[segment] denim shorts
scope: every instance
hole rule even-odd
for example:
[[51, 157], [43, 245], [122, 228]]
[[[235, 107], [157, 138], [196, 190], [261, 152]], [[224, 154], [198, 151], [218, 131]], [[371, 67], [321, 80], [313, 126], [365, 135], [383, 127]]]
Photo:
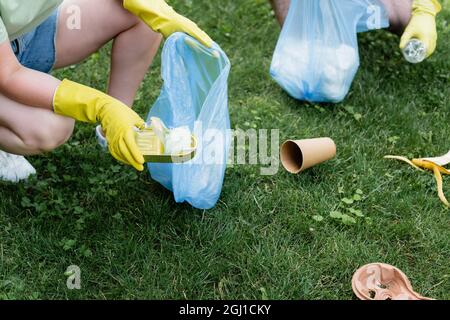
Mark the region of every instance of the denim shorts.
[[56, 48], [55, 44], [57, 32], [58, 14], [58, 8], [43, 22], [33, 30], [12, 41], [11, 44], [13, 50], [20, 63], [27, 68], [47, 73], [51, 71], [55, 63], [56, 57]]

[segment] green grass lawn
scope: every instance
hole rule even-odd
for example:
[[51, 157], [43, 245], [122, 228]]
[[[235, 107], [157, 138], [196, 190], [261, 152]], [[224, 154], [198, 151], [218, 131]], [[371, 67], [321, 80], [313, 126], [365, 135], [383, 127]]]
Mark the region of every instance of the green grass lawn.
[[[49, 155], [29, 158], [38, 171], [38, 176], [21, 185], [0, 183], [0, 299], [89, 298], [159, 299], [163, 298], [192, 299], [354, 299], [351, 287], [351, 275], [361, 265], [372, 262], [383, 262], [395, 265], [407, 274], [416, 290], [426, 296], [450, 299], [450, 213], [438, 199], [433, 176], [415, 171], [403, 163], [382, 159], [387, 153], [414, 157], [440, 155], [450, 150], [449, 103], [450, 8], [439, 17], [440, 42], [436, 54], [428, 61], [419, 65], [410, 65], [404, 62], [398, 49], [398, 38], [383, 31], [360, 35], [361, 66], [347, 99], [338, 105], [316, 105], [293, 100], [270, 78], [268, 70], [279, 32], [273, 13], [265, 0], [179, 1], [171, 1], [176, 8], [198, 22], [226, 51], [233, 65], [229, 85], [230, 109], [233, 128], [280, 128], [281, 139], [331, 136], [336, 142], [339, 151], [336, 159], [299, 175], [291, 175], [281, 169], [276, 176], [261, 176], [259, 166], [235, 166], [228, 169], [220, 202], [214, 209], [206, 211], [196, 210], [185, 204], [176, 204], [170, 193], [151, 180], [146, 172], [138, 173], [117, 163], [97, 147], [92, 126], [79, 124], [70, 142]], [[109, 49], [105, 48], [82, 64], [56, 73], [59, 78], [66, 77], [101, 89], [105, 88], [108, 75]], [[157, 97], [161, 86], [159, 54], [136, 100], [136, 110], [144, 117]], [[346, 225], [330, 217], [330, 212], [339, 208], [360, 210], [365, 216], [352, 225]], [[82, 290], [67, 290], [65, 272], [68, 265], [79, 265], [82, 271]], [[350, 198], [358, 192], [362, 194], [361, 200], [349, 205], [342, 202], [342, 198]], [[447, 178], [444, 183], [446, 193], [450, 196], [450, 182]]]

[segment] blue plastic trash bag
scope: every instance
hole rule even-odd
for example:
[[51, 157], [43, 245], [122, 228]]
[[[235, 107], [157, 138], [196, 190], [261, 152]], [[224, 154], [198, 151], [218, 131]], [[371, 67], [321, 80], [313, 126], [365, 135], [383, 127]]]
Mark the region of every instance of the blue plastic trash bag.
[[192, 38], [182, 33], [176, 33], [167, 39], [163, 49], [162, 58], [162, 76], [164, 83], [159, 97], [150, 111], [148, 119], [152, 117], [158, 117], [170, 128], [188, 126], [197, 139], [199, 144], [196, 155], [191, 161], [185, 163], [171, 164], [148, 164], [152, 178], [173, 192], [176, 202], [188, 202], [194, 207], [201, 209], [209, 209], [215, 206], [221, 194], [230, 145], [230, 123], [228, 107], [228, 87], [227, 83], [230, 70], [230, 63], [226, 55], [216, 43], [209, 50]]
[[281, 33], [274, 55], [271, 67], [271, 75], [288, 94], [297, 99], [315, 102], [341, 102], [347, 94], [359, 66], [359, 56], [357, 38], [357, 32], [361, 32], [388, 27], [389, 23], [387, 12], [382, 4], [377, 0], [292, 0], [287, 18]]

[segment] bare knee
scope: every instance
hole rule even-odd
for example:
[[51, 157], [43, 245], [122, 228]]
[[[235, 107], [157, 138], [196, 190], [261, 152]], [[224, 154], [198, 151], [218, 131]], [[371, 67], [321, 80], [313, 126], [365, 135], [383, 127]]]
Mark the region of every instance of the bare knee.
[[[115, 38], [113, 48], [113, 62], [116, 58], [119, 61], [127, 60], [128, 61], [133, 61], [133, 66], [137, 68], [143, 68], [147, 69], [151, 63], [159, 48], [163, 39], [161, 34], [155, 32], [143, 22], [139, 19], [133, 16], [134, 24], [130, 28], [125, 30]], [[129, 51], [132, 45], [133, 50]], [[125, 56], [128, 59], [124, 59]], [[140, 57], [137, 60], [136, 57]]]
[[53, 115], [52, 119], [35, 124], [30, 128], [28, 134], [23, 139], [24, 143], [31, 152], [37, 154], [49, 152], [54, 150], [68, 141], [73, 132], [74, 126], [74, 120], [69, 118]]
[[[162, 40], [162, 36], [158, 33], [155, 32], [138, 17], [133, 14], [127, 10], [123, 6], [122, 1], [116, 1], [110, 5], [115, 6], [114, 10], [115, 20], [119, 28], [121, 29], [119, 33], [126, 32], [132, 30], [133, 34], [135, 34], [138, 40], [135, 43], [136, 46], [142, 45], [146, 43], [153, 43], [158, 42], [158, 45]], [[108, 24], [110, 27], [110, 20]]]
[[289, 9], [291, 1], [292, 0], [270, 0], [270, 2], [280, 25], [283, 26], [285, 21], [288, 14]]
[[135, 43], [137, 44], [135, 48], [136, 50], [140, 50], [141, 54], [145, 54], [150, 57], [153, 57], [156, 53], [161, 44], [163, 38], [161, 34], [155, 32], [151, 29], [143, 22], [139, 20], [133, 29], [131, 29], [133, 33], [133, 37], [139, 40]]
[[381, 0], [389, 16], [389, 20], [390, 24], [389, 30], [394, 33], [401, 35], [404, 31], [408, 24], [410, 20], [412, 12], [412, 0]]
[[147, 44], [156, 44], [159, 46], [163, 39], [163, 37], [161, 34], [154, 31], [145, 23], [139, 19], [139, 20], [135, 27], [137, 29], [137, 33], [145, 39]]
[[120, 22], [118, 22], [121, 27], [120, 31], [114, 41], [114, 48], [120, 48], [127, 51], [127, 55], [130, 55], [130, 48], [132, 45], [132, 56], [140, 56], [139, 62], [146, 65], [148, 60], [152, 60], [160, 46], [163, 38], [161, 34], [153, 31], [150, 27], [139, 18], [132, 14], [122, 7], [120, 10]]

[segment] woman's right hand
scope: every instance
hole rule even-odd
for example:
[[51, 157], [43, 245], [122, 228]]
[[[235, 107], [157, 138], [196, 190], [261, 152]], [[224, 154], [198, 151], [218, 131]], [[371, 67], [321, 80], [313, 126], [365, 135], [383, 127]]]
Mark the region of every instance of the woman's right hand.
[[55, 113], [73, 118], [80, 121], [93, 123], [100, 122], [105, 133], [111, 155], [121, 162], [132, 166], [139, 171], [144, 171], [144, 158], [137, 145], [135, 138], [135, 128], [142, 129], [145, 127], [145, 121], [130, 108], [118, 100], [104, 93], [94, 89], [65, 79], [61, 83], [55, 93], [53, 105]]

